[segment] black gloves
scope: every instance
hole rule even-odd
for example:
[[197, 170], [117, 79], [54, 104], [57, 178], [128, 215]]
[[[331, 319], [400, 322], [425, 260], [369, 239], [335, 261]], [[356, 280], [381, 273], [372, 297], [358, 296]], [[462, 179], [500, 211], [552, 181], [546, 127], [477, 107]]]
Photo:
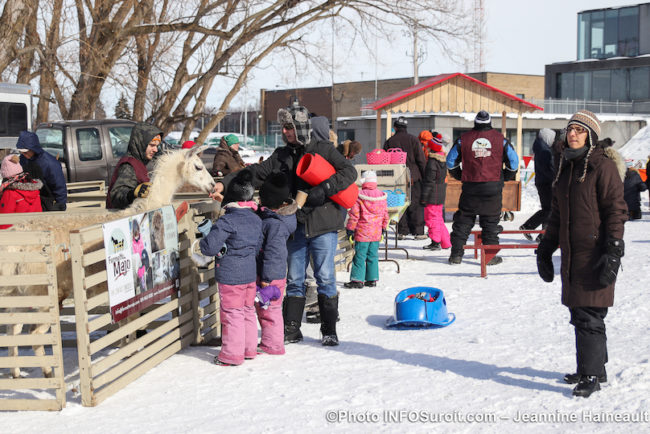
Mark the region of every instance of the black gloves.
[[310, 207], [314, 208], [320, 206], [324, 204], [327, 198], [325, 194], [324, 188], [319, 185], [314, 187], [309, 191], [307, 199], [305, 204]]
[[355, 232], [354, 230], [346, 229], [346, 234], [348, 238], [353, 237]]
[[554, 278], [554, 268], [552, 260], [552, 255], [557, 248], [557, 244], [546, 239], [542, 239], [536, 251], [538, 273], [545, 282], [552, 282]]
[[608, 286], [614, 283], [616, 279], [621, 260], [620, 260], [624, 255], [624, 240], [611, 238], [607, 240], [606, 248], [606, 252], [596, 264], [596, 269], [601, 268], [599, 275], [599, 281], [604, 286]]

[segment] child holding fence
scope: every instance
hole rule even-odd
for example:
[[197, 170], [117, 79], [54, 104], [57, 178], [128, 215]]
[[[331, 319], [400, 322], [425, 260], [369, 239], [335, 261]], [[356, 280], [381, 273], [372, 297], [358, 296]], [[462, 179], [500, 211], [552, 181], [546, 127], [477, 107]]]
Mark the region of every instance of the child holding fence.
[[290, 191], [286, 174], [279, 172], [273, 172], [266, 179], [259, 192], [261, 206], [257, 213], [262, 220], [262, 232], [264, 236], [262, 247], [258, 257], [258, 291], [256, 307], [258, 318], [261, 328], [261, 341], [258, 347], [258, 353], [281, 355], [285, 353], [284, 344], [284, 325], [282, 307], [282, 301], [286, 285], [287, 267], [287, 241], [290, 235], [296, 230], [297, 222], [296, 218], [297, 204], [290, 198]]
[[262, 221], [256, 213], [257, 205], [252, 199], [254, 192], [251, 173], [247, 170], [242, 170], [232, 179], [224, 198], [223, 214], [208, 229], [203, 223], [198, 228], [204, 235], [199, 244], [202, 254], [208, 256], [222, 256], [215, 264], [215, 277], [219, 287], [220, 307], [222, 327], [222, 349], [214, 361], [216, 365], [227, 366], [241, 365], [245, 359], [252, 359], [256, 356], [257, 332], [254, 303], [256, 292], [256, 256], [262, 242]]
[[442, 136], [438, 135], [428, 141], [429, 153], [425, 170], [420, 201], [424, 208], [424, 217], [425, 223], [428, 228], [428, 235], [431, 240], [430, 244], [422, 248], [432, 251], [451, 248], [450, 235], [444, 223], [443, 210], [446, 194], [446, 181], [447, 171], [445, 154], [443, 150]]
[[354, 237], [354, 244], [355, 254], [353, 260], [351, 272], [351, 281], [344, 284], [345, 288], [353, 288], [374, 287], [379, 277], [378, 263], [379, 259], [378, 251], [381, 238], [389, 223], [386, 193], [377, 189], [377, 174], [369, 169], [362, 174], [362, 188], [359, 193], [357, 201], [349, 211], [346, 229], [348, 237]]

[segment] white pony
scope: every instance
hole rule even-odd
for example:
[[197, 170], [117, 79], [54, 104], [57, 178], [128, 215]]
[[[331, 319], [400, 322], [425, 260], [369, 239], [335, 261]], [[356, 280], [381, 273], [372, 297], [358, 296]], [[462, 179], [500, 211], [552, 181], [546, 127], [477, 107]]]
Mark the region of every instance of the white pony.
[[[70, 231], [88, 226], [113, 220], [170, 204], [173, 196], [179, 188], [187, 183], [207, 193], [211, 192], [215, 184], [214, 180], [205, 167], [198, 153], [208, 146], [202, 146], [186, 150], [170, 151], [159, 157], [151, 178], [152, 185], [146, 198], [138, 198], [126, 210], [82, 214], [64, 213], [56, 214], [46, 213], [26, 219], [12, 226], [10, 230], [23, 231], [37, 230], [42, 231], [52, 231], [56, 249], [54, 260], [56, 266], [59, 304], [73, 292], [71, 261], [66, 251], [70, 244], [69, 235]], [[0, 268], [0, 278], [4, 275], [20, 275], [41, 273], [44, 271], [34, 269], [43, 264], [3, 264]], [[17, 286], [13, 287], [0, 287], [0, 296], [17, 295], [47, 295], [47, 286]], [[24, 324], [7, 325], [7, 334], [20, 334]], [[35, 326], [30, 333], [36, 334], [45, 334], [50, 327], [46, 324]], [[45, 354], [43, 346], [34, 346], [35, 355], [40, 356]], [[106, 290], [106, 283], [98, 285], [94, 292], [98, 293]], [[20, 374], [19, 368], [11, 368], [11, 375], [18, 378]], [[51, 377], [52, 373], [51, 368], [43, 368], [44, 377]], [[16, 347], [9, 347], [9, 356], [18, 355]], [[101, 249], [103, 243], [90, 246], [88, 251]], [[5, 251], [20, 251], [25, 249], [12, 246]]]

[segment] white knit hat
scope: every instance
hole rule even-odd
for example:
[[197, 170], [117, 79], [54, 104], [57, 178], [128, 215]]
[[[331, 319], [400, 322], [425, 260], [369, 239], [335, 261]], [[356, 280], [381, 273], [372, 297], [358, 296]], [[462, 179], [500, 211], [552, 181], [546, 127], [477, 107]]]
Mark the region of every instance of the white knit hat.
[[362, 179], [362, 184], [370, 182], [377, 183], [377, 175], [375, 171], [371, 170], [368, 170], [363, 172]]

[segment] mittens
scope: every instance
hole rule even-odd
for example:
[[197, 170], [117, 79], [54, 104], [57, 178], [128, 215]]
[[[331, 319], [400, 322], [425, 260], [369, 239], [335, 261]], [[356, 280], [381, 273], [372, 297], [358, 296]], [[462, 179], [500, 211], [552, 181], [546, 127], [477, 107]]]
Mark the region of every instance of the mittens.
[[346, 234], [348, 238], [354, 237], [355, 231], [350, 229], [346, 229]]
[[151, 185], [151, 182], [146, 182], [139, 184], [134, 190], [134, 197], [139, 198], [145, 198], [148, 196]]
[[596, 265], [596, 269], [600, 268], [599, 279], [600, 283], [604, 286], [608, 286], [614, 283], [616, 279], [619, 267], [620, 267], [621, 259], [624, 255], [624, 240], [611, 238], [607, 241], [606, 248], [606, 253], [602, 255]]
[[255, 301], [259, 303], [259, 304], [262, 309], [266, 309], [270, 306], [270, 302], [279, 299], [282, 295], [280, 290], [277, 286], [273, 285], [269, 285], [264, 287], [258, 285], [256, 295]]
[[540, 243], [536, 251], [538, 273], [545, 282], [552, 282], [554, 278], [554, 268], [552, 258], [553, 253], [557, 248], [557, 243], [553, 242], [549, 240], [543, 239]]
[[207, 218], [200, 222], [197, 228], [200, 233], [205, 237], [209, 234], [210, 231], [212, 226], [212, 222], [211, 220]]
[[326, 197], [324, 189], [320, 185], [314, 187], [310, 190], [306, 201], [306, 205], [313, 208], [323, 205], [325, 203]]

